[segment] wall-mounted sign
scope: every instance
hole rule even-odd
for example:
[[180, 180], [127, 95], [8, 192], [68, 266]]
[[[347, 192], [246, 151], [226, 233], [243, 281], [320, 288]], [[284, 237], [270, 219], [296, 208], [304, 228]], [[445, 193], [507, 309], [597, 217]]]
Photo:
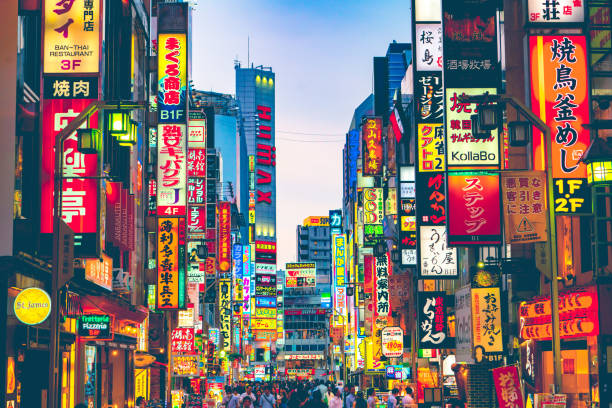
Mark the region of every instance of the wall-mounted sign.
[[157, 269], [158, 269], [157, 284], [157, 310], [172, 309], [177, 309], [179, 306], [179, 248], [178, 242], [179, 218], [158, 218]]
[[543, 23], [553, 25], [561, 25], [569, 23], [578, 24], [584, 24], [584, 18], [585, 1], [565, 0], [544, 1], [542, 0], [528, 0], [527, 5], [528, 22], [533, 23]]
[[112, 340], [113, 336], [112, 328], [113, 324], [113, 318], [109, 315], [83, 315], [78, 318], [77, 325], [77, 333], [79, 337], [100, 340]]
[[472, 364], [474, 363], [472, 352], [473, 351], [472, 342], [471, 287], [468, 285], [462, 287], [455, 292], [455, 333], [456, 361]]
[[346, 236], [342, 234], [338, 235], [334, 235], [332, 238], [332, 246], [334, 263], [333, 265], [334, 283], [336, 287], [341, 287], [345, 285], [346, 279]]
[[193, 326], [188, 328], [176, 328], [172, 330], [171, 337], [171, 349], [172, 353], [193, 353], [195, 350], [195, 341], [194, 330]]
[[270, 319], [276, 319], [277, 317], [277, 309], [275, 308], [261, 308], [261, 307], [255, 309], [255, 318]]
[[[276, 330], [277, 319], [273, 319], [251, 318], [250, 326], [251, 330]], [[256, 313], [258, 309], [259, 308], [256, 308]]]
[[448, 345], [449, 339], [447, 328], [446, 298], [444, 292], [418, 292], [418, 309], [419, 325], [418, 329], [419, 345], [419, 349], [435, 349], [444, 348]]
[[496, 391], [498, 403], [500, 407], [506, 407], [511, 406], [517, 408], [523, 408], [523, 392], [520, 383], [519, 375], [517, 365], [494, 368], [492, 371], [493, 379]]
[[491, 288], [477, 288], [471, 290], [471, 294], [473, 345], [475, 353], [477, 348], [481, 348], [484, 353], [499, 352], [503, 352], [502, 331], [501, 308], [500, 289], [496, 287]]
[[429, 279], [437, 277], [442, 278], [454, 278], [458, 276], [457, 261], [457, 250], [453, 247], [448, 247], [446, 226], [420, 226], [419, 237], [420, 235], [420, 249], [421, 271], [420, 276]]
[[277, 301], [276, 297], [256, 297], [255, 300], [255, 304], [256, 308], [263, 307], [268, 307], [272, 308], [277, 306]]
[[188, 143], [190, 148], [206, 148], [206, 136], [207, 138], [206, 120], [205, 116], [203, 112], [193, 111], [189, 111], [188, 130]]
[[382, 175], [383, 160], [382, 137], [382, 122], [381, 118], [367, 118], [365, 122], [362, 126], [363, 154], [363, 174], [369, 176], [375, 176]]
[[186, 126], [183, 124], [158, 124], [157, 178], [157, 213], [161, 216], [184, 216], [186, 213], [187, 167], [186, 158], [187, 153], [186, 148]]
[[417, 259], [417, 251], [416, 246], [417, 242], [416, 229], [416, 199], [401, 199], [399, 205], [399, 209], [400, 231], [399, 236], [400, 240], [399, 247], [401, 251], [401, 264], [409, 266], [416, 265]]
[[501, 225], [500, 202], [499, 175], [491, 173], [477, 173], [468, 172], [464, 173], [448, 173], [448, 244], [452, 246], [461, 245], [496, 245], [501, 244]]
[[505, 235], [507, 243], [522, 243], [546, 241], [546, 222], [547, 210], [545, 186], [546, 182], [545, 173], [540, 171], [523, 171], [519, 172], [506, 172], [502, 174], [502, 193]]
[[229, 202], [218, 202], [219, 222], [219, 228], [218, 233], [219, 237], [218, 246], [219, 244], [218, 253], [219, 270], [223, 272], [228, 272], [230, 268], [231, 262], [231, 211]]
[[72, 74], [77, 73], [98, 73], [100, 60], [100, 0], [76, 1], [54, 1], [46, 0], [44, 4], [44, 24], [43, 69], [45, 74], [52, 73]]
[[287, 263], [285, 275], [286, 277], [285, 287], [291, 288], [302, 287], [316, 287], [316, 266], [314, 262], [308, 263]]
[[231, 279], [219, 279], [219, 303], [220, 329], [220, 350], [229, 351], [230, 347], [230, 343], [231, 329], [230, 331], [232, 313], [231, 306]]
[[591, 193], [586, 178], [574, 179], [560, 178], [553, 181], [553, 190], [556, 214], [579, 215], [592, 215], [592, 206]]
[[186, 111], [187, 89], [187, 35], [175, 33], [171, 34], [163, 33], [158, 33], [158, 74], [159, 78], [158, 89], [158, 117], [159, 123], [178, 123], [187, 121]]
[[23, 290], [15, 297], [14, 304], [14, 313], [18, 320], [27, 325], [36, 325], [45, 321], [51, 312], [51, 298], [47, 292], [38, 288], [28, 288]]
[[374, 265], [374, 283], [375, 303], [374, 316], [389, 316], [391, 313], [391, 308], [389, 294], [389, 284], [388, 286], [390, 271], [389, 255], [387, 253], [381, 256], [374, 257], [375, 262]]
[[92, 258], [85, 259], [85, 279], [98, 285], [99, 286], [112, 291], [112, 258], [101, 252], [99, 260], [98, 258], [90, 259]]
[[383, 236], [383, 229], [382, 227], [384, 215], [384, 205], [383, 188], [363, 188], [363, 202], [364, 208], [363, 212], [364, 216], [364, 234], [367, 236]]
[[416, 61], [416, 69], [419, 71], [441, 71], [443, 67], [442, 46], [442, 24], [416, 24], [416, 53], [415, 57]]
[[[414, 87], [416, 106], [417, 104], [417, 120], [421, 123], [442, 123], [444, 112], [444, 90], [441, 72], [417, 72]], [[444, 141], [440, 147], [443, 147]]]
[[424, 124], [418, 123], [418, 148], [419, 172], [446, 171], [445, 158], [445, 152], [444, 129], [442, 123], [438, 124]]
[[445, 191], [446, 177], [445, 173], [440, 172], [418, 173], [416, 182], [419, 193], [416, 199], [416, 204], [418, 211], [417, 225], [445, 226], [446, 222], [446, 195]]
[[382, 348], [382, 352], [384, 356], [390, 358], [395, 358], [403, 356], [403, 338], [404, 334], [401, 327], [385, 327], [381, 333]]

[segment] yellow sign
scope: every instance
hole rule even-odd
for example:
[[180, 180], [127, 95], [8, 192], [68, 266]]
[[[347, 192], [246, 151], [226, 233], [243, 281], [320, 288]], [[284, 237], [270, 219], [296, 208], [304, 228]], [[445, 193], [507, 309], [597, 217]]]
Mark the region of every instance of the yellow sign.
[[34, 325], [39, 324], [45, 321], [49, 315], [51, 310], [51, 299], [48, 293], [41, 289], [37, 288], [29, 288], [20, 292], [14, 300], [14, 311], [17, 318], [23, 323], [29, 325]]
[[44, 73], [60, 73], [64, 74], [85, 73], [99, 73], [100, 27], [100, 0], [78, 1], [60, 1], [46, 0], [44, 8], [44, 48], [43, 53], [44, 67]]
[[303, 226], [329, 226], [329, 217], [327, 216], [311, 216], [303, 220]]
[[222, 351], [229, 351], [231, 346], [230, 342], [231, 336], [231, 294], [231, 280], [227, 279], [219, 279], [219, 295], [218, 299], [219, 303], [220, 327], [220, 342]]
[[[276, 330], [276, 323], [277, 323], [276, 319], [264, 319], [258, 318], [260, 319], [252, 319], [251, 322], [251, 330]], [[257, 308], [256, 310], [256, 314], [258, 313], [261, 308]]]
[[444, 142], [444, 129], [442, 124], [418, 124], [418, 145], [419, 167], [419, 172], [445, 171], [446, 167], [445, 163]]
[[177, 309], [179, 306], [179, 267], [178, 244], [178, 218], [158, 218], [158, 242], [157, 246], [158, 256], [158, 269], [157, 288], [156, 292], [157, 296], [157, 309]]
[[255, 309], [255, 317], [259, 318], [263, 318], [272, 319], [272, 318], [276, 319], [277, 315], [277, 309], [275, 308], [260, 308], [262, 307]]
[[497, 286], [491, 288], [476, 288], [471, 290], [473, 337], [473, 345], [474, 349], [480, 347], [484, 349], [484, 352], [503, 352], [500, 290]]

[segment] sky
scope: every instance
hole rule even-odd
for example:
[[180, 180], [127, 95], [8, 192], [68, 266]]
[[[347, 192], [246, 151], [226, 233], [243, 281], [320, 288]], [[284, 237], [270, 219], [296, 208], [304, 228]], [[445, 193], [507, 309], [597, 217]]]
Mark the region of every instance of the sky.
[[196, 89], [235, 94], [234, 59], [246, 66], [250, 47], [250, 61], [257, 65], [271, 66], [276, 75], [277, 221], [277, 266], [284, 270], [284, 263], [296, 261], [296, 226], [310, 215], [327, 215], [330, 209], [342, 208], [342, 147], [354, 110], [372, 91], [372, 57], [385, 55], [389, 42], [410, 42], [410, 2], [406, 0], [222, 0], [199, 0], [192, 17], [192, 79]]

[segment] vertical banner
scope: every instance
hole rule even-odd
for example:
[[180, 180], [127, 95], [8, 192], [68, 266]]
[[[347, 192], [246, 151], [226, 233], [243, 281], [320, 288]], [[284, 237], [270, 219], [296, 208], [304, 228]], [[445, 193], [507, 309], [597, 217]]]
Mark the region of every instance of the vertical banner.
[[186, 216], [187, 165], [186, 156], [187, 152], [186, 139], [186, 126], [183, 124], [158, 124], [157, 178], [157, 212], [159, 216]]
[[161, 310], [179, 309], [179, 253], [178, 249], [179, 241], [178, 237], [179, 233], [179, 218], [158, 218], [158, 224], [157, 263], [158, 267], [157, 286], [157, 300], [156, 309]]
[[390, 269], [389, 260], [389, 256], [387, 252], [384, 256], [375, 257], [375, 264], [374, 271], [375, 277], [374, 281], [375, 303], [375, 307], [374, 312], [375, 316], [389, 316], [391, 313], [391, 309], [389, 295], [389, 267]]
[[524, 407], [522, 390], [520, 384], [518, 370], [517, 366], [505, 366], [492, 369], [493, 378], [499, 407], [507, 407], [511, 406], [517, 408], [522, 408]]
[[466, 173], [448, 173], [448, 245], [501, 245], [501, 223], [500, 204], [499, 175], [491, 173], [464, 172]]
[[519, 172], [506, 172], [502, 174], [502, 193], [505, 235], [506, 243], [522, 243], [547, 241], [546, 221], [547, 213], [546, 182], [545, 173], [541, 171], [521, 171]]
[[220, 271], [225, 273], [229, 272], [231, 263], [231, 208], [229, 202], [218, 202], [219, 225], [218, 234], [219, 234], [218, 241], [218, 252], [217, 250], [219, 267]]
[[333, 270], [334, 279], [333, 283], [335, 295], [334, 298], [334, 307], [336, 315], [347, 316], [346, 283], [346, 236], [342, 234], [340, 235], [334, 235], [332, 239], [333, 261], [334, 259]]
[[382, 136], [382, 122], [381, 118], [367, 118], [365, 122], [362, 126], [362, 134], [363, 146], [362, 150], [363, 164], [363, 174], [367, 176], [378, 176], [382, 175], [383, 159]]
[[447, 331], [447, 325], [446, 298], [444, 292], [418, 292], [418, 310], [419, 324], [418, 329], [419, 349], [437, 349], [449, 347], [449, 337]]
[[476, 288], [471, 290], [471, 300], [473, 327], [473, 342], [474, 352], [477, 357], [479, 347], [483, 353], [499, 352], [503, 352], [502, 331], [501, 308], [500, 289], [496, 287], [490, 288]]
[[219, 279], [219, 295], [218, 299], [219, 303], [220, 333], [220, 351], [224, 351], [229, 352], [230, 348], [231, 334], [231, 318], [232, 314], [231, 305], [231, 279]]

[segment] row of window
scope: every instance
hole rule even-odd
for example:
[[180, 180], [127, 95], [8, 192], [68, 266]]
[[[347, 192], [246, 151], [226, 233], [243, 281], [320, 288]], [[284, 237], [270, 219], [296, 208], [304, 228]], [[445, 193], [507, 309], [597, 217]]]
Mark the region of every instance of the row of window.
[[292, 345], [286, 344], [284, 348], [284, 351], [288, 352], [289, 351], [323, 351], [325, 350], [325, 346], [324, 344], [316, 345]]

